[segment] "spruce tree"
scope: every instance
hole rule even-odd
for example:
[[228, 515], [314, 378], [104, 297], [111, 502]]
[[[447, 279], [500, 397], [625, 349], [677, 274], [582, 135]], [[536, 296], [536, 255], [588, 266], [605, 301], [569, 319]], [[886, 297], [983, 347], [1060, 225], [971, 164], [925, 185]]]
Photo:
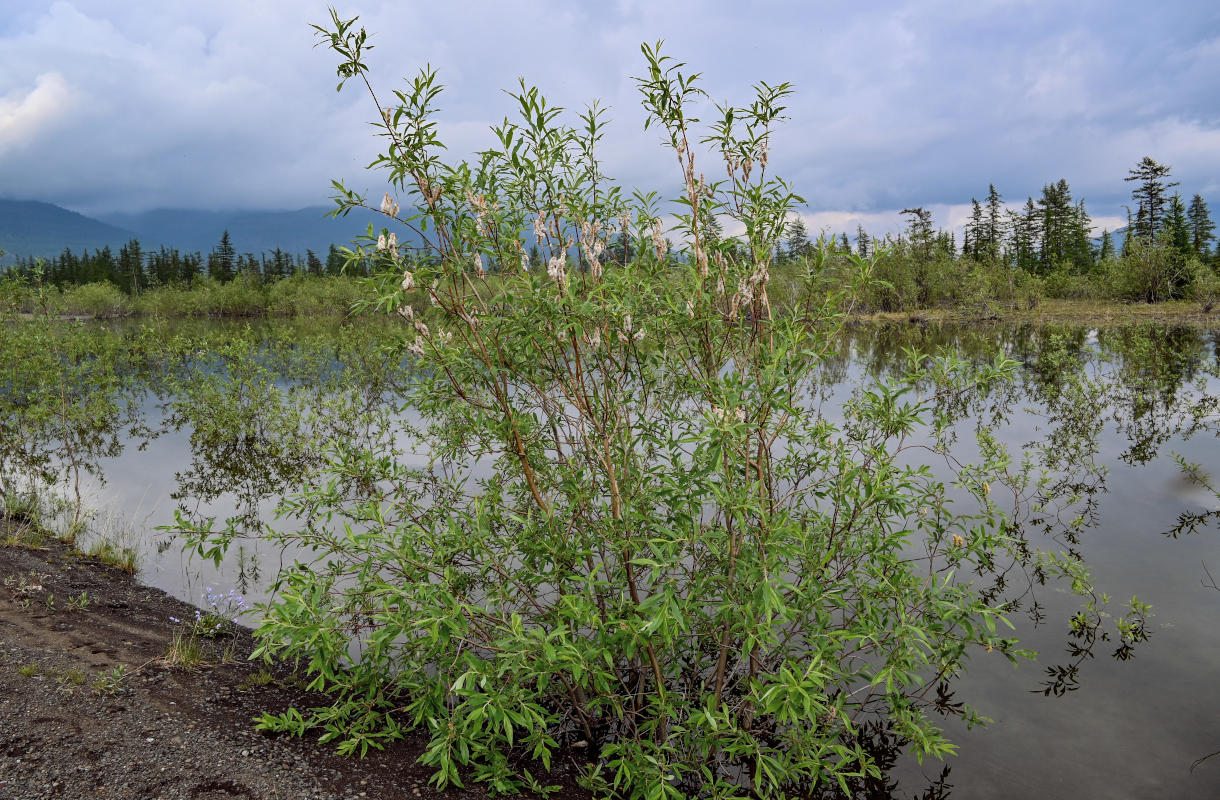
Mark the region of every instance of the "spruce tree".
[[1124, 234], [1121, 253], [1123, 257], [1127, 256], [1131, 249], [1131, 243], [1135, 234], [1134, 221], [1130, 207], [1125, 207], [1127, 220], [1126, 226], [1123, 230]]
[[1041, 235], [1039, 258], [1042, 270], [1049, 271], [1061, 266], [1074, 265], [1072, 257], [1077, 228], [1077, 212], [1072, 203], [1070, 188], [1065, 179], [1061, 179], [1056, 183], [1043, 186], [1042, 195], [1036, 203], [1039, 207]]
[[146, 288], [147, 280], [144, 274], [144, 259], [140, 243], [135, 238], [120, 248], [117, 266], [117, 283], [122, 290], [129, 294], [138, 294], [142, 289]]
[[1108, 230], [1103, 230], [1098, 255], [1098, 261], [1104, 263], [1113, 260], [1115, 256], [1115, 250], [1111, 235]]
[[1175, 193], [1169, 201], [1167, 210], [1165, 215], [1164, 234], [1167, 241], [1179, 254], [1188, 255], [1192, 253], [1191, 242], [1191, 233], [1188, 222], [1186, 208], [1179, 193]]
[[121, 288], [122, 282], [114, 256], [108, 245], [98, 251], [90, 258], [86, 250], [82, 255], [82, 271], [85, 276], [85, 282], [108, 281]]
[[1041, 273], [1043, 266], [1039, 257], [1041, 218], [1032, 197], [1029, 197], [1022, 212], [1009, 211], [1009, 228], [1011, 232], [1010, 247], [1013, 261], [1016, 267], [1028, 272]]
[[907, 236], [917, 257], [927, 260], [930, 255], [933, 242], [932, 212], [921, 207], [903, 209], [901, 213], [909, 217], [908, 221]]
[[1166, 182], [1171, 170], [1171, 166], [1160, 164], [1150, 157], [1146, 155], [1137, 166], [1129, 171], [1129, 176], [1123, 179], [1129, 182], [1136, 182], [1136, 187], [1132, 192], [1132, 198], [1138, 204], [1134, 225], [1134, 234], [1139, 236], [1147, 242], [1154, 242], [1164, 222], [1167, 190], [1178, 185], [1178, 182]]
[[908, 252], [912, 263], [912, 270], [916, 291], [916, 301], [919, 307], [926, 307], [929, 301], [928, 273], [933, 257], [934, 237], [932, 223], [932, 211], [920, 207], [903, 209], [901, 213], [909, 217], [907, 232], [910, 244]]
[[1187, 213], [1191, 243], [1191, 251], [1201, 262], [1205, 262], [1209, 251], [1209, 243], [1214, 238], [1215, 225], [1211, 219], [1207, 205], [1201, 195], [1195, 193]]
[[1077, 273], [1083, 274], [1088, 272], [1092, 269], [1094, 262], [1094, 252], [1090, 236], [1092, 225], [1083, 198], [1075, 206], [1070, 222], [1069, 245], [1069, 259]]
[[309, 274], [316, 276], [322, 276], [324, 269], [322, 262], [312, 250], [306, 249], [306, 268]]
[[986, 220], [985, 235], [982, 239], [984, 259], [992, 263], [996, 263], [1000, 260], [1002, 244], [1006, 232], [1005, 227], [1005, 218], [1002, 198], [993, 184], [989, 184], [989, 191], [986, 206]]
[[791, 220], [787, 227], [786, 254], [790, 260], [797, 260], [807, 255], [811, 247], [808, 237], [807, 230], [802, 218], [798, 215]]
[[[203, 274], [203, 256], [198, 252], [194, 252], [181, 257], [177, 270], [178, 275], [180, 280], [185, 283], [190, 283]], [[177, 256], [177, 250], [172, 252]]]
[[233, 279], [236, 273], [236, 264], [235, 251], [231, 241], [229, 232], [225, 229], [218, 244], [209, 256], [208, 263], [209, 276], [221, 282], [227, 282]]
[[964, 229], [963, 256], [981, 262], [984, 258], [983, 241], [986, 235], [986, 225], [982, 207], [976, 198], [971, 198], [972, 208], [971, 217]]
[[325, 264], [325, 270], [327, 275], [336, 276], [341, 274], [344, 262], [342, 255], [333, 243], [329, 247]]

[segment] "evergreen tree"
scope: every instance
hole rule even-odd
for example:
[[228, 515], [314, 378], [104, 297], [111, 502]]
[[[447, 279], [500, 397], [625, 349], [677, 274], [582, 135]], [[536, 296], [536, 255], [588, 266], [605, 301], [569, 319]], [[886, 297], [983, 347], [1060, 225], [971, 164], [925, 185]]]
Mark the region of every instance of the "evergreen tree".
[[90, 258], [87, 251], [82, 256], [82, 272], [84, 276], [83, 282], [109, 281], [117, 286], [122, 286], [114, 256], [109, 246], [105, 246]]
[[1127, 222], [1124, 232], [1123, 244], [1121, 253], [1123, 257], [1127, 256], [1131, 249], [1131, 243], [1134, 237], [1134, 222], [1130, 207], [1125, 207], [1126, 212]]
[[978, 261], [984, 260], [984, 249], [982, 245], [982, 241], [986, 235], [986, 226], [982, 207], [976, 198], [971, 198], [972, 207], [971, 216], [965, 227], [963, 245], [963, 256]]
[[983, 259], [992, 263], [998, 263], [1001, 257], [1002, 245], [1006, 234], [1005, 217], [1001, 196], [993, 184], [989, 184], [989, 189], [986, 207], [986, 217], [985, 234], [980, 241]]
[[872, 254], [873, 250], [872, 243], [869, 236], [861, 224], [858, 224], [856, 241], [857, 247], [857, 251], [862, 258], [867, 258]]
[[144, 259], [141, 247], [137, 239], [133, 239], [120, 248], [117, 266], [117, 285], [125, 292], [129, 294], [137, 294], [146, 287], [147, 279], [144, 273]]
[[257, 284], [261, 282], [262, 268], [259, 258], [252, 253], [246, 253], [244, 257], [244, 262], [240, 257], [238, 260], [238, 273], [245, 276], [246, 279]]
[[1123, 180], [1137, 184], [1131, 195], [1137, 206], [1133, 233], [1148, 242], [1154, 242], [1164, 222], [1166, 201], [1165, 194], [1166, 190], [1178, 185], [1178, 182], [1165, 182], [1171, 171], [1171, 166], [1160, 164], [1150, 157], [1146, 155], [1137, 166], [1129, 171], [1129, 176]]
[[791, 220], [787, 227], [786, 254], [789, 259], [796, 260], [808, 255], [812, 247], [808, 237], [807, 230], [802, 218], [798, 215]]
[[1042, 265], [1039, 258], [1040, 236], [1040, 224], [1041, 218], [1031, 196], [1027, 201], [1022, 212], [1009, 211], [1010, 247], [1012, 262], [1016, 268], [1035, 273], [1040, 272]]
[[915, 300], [919, 307], [926, 307], [930, 296], [928, 276], [933, 257], [934, 238], [932, 224], [932, 211], [920, 207], [903, 209], [901, 213], [909, 216], [907, 234], [909, 240], [908, 257], [912, 262], [911, 271], [916, 291]]
[[169, 250], [164, 245], [155, 253], [150, 253], [148, 260], [148, 275], [151, 284], [164, 286], [181, 281], [181, 259], [178, 250]]
[[217, 245], [210, 254], [208, 260], [208, 273], [210, 277], [222, 282], [227, 282], [233, 279], [236, 273], [236, 262], [235, 251], [231, 241], [229, 233], [226, 229]]
[[932, 212], [921, 207], [903, 209], [901, 213], [908, 216], [908, 226], [906, 234], [915, 257], [924, 261], [930, 260], [933, 243]]
[[[199, 252], [195, 252], [182, 257], [178, 266], [177, 274], [180, 281], [189, 283], [200, 277], [203, 273], [204, 265], [202, 256]], [[176, 255], [178, 251], [173, 251]]]
[[1115, 250], [1111, 236], [1108, 230], [1103, 230], [1098, 257], [1098, 261], [1104, 263], [1113, 260], [1115, 256]]
[[315, 276], [321, 276], [324, 272], [324, 266], [322, 262], [312, 250], [306, 249], [306, 265], [308, 273]]
[[1165, 215], [1164, 234], [1169, 243], [1179, 254], [1188, 255], [1192, 252], [1191, 232], [1188, 224], [1186, 207], [1181, 198], [1180, 194], [1175, 192], [1168, 204], [1168, 208]]
[[711, 207], [707, 204], [700, 205], [701, 223], [700, 221], [702, 235], [710, 242], [718, 242], [723, 236], [723, 227], [715, 215], [711, 211]]
[[327, 275], [336, 276], [341, 274], [344, 262], [343, 256], [335, 245], [330, 244], [325, 264], [325, 270]]
[[1094, 263], [1094, 253], [1090, 236], [1092, 228], [1091, 219], [1085, 207], [1083, 198], [1077, 204], [1072, 215], [1068, 257], [1076, 272], [1081, 274], [1089, 272], [1092, 268]]
[[1214, 238], [1215, 225], [1211, 219], [1207, 205], [1201, 195], [1195, 194], [1186, 215], [1189, 223], [1191, 243], [1191, 252], [1202, 262], [1206, 261], [1209, 250], [1209, 243]]
[[53, 260], [46, 274], [49, 281], [57, 285], [64, 285], [65, 283], [78, 284], [86, 281], [82, 266], [82, 259], [74, 255], [70, 249], [65, 248], [64, 252], [57, 258]]
[[[267, 281], [269, 283], [287, 276], [293, 274], [294, 270], [293, 258], [290, 254], [277, 247], [273, 250], [271, 263], [268, 265], [270, 274]], [[268, 275], [266, 268], [264, 275]]]
[[1041, 235], [1039, 254], [1040, 270], [1045, 272], [1070, 263], [1069, 257], [1075, 228], [1075, 216], [1069, 185], [1062, 179], [1054, 184], [1043, 186], [1042, 195], [1036, 203], [1039, 207]]

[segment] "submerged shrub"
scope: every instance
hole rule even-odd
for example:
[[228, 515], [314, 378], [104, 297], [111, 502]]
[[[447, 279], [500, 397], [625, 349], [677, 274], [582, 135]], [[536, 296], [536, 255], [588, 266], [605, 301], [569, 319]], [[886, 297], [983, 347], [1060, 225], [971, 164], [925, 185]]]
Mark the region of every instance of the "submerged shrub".
[[347, 315], [363, 296], [360, 284], [355, 280], [346, 276], [332, 276], [324, 277], [305, 274], [299, 274], [274, 282], [268, 289], [268, 313], [275, 315], [309, 316], [332, 315]]
[[57, 310], [65, 315], [105, 318], [119, 316], [127, 311], [127, 299], [117, 287], [108, 282], [94, 282], [65, 289], [56, 301]]
[[[791, 86], [759, 83], [750, 105], [722, 108], [706, 128], [696, 129], [697, 75], [645, 45], [646, 74], [637, 80], [649, 120], [675, 156], [682, 181], [675, 224], [667, 229], [654, 196], [626, 193], [607, 179], [595, 154], [605, 124], [595, 103], [572, 128], [539, 91], [524, 84], [513, 94], [521, 119], [494, 127], [495, 143], [473, 163], [441, 162], [434, 112], [441, 85], [425, 68], [377, 121], [390, 146], [379, 160], [399, 196], [369, 200], [339, 185], [339, 212], [366, 205], [423, 234], [419, 247], [400, 246], [391, 230], [372, 233], [352, 257], [379, 270], [380, 308], [399, 314], [415, 367], [405, 399], [432, 468], [333, 440], [328, 481], [284, 504], [303, 526], [269, 535], [319, 556], [284, 569], [258, 632], [260, 656], [299, 659], [331, 705], [263, 716], [262, 727], [295, 732], [316, 728], [346, 752], [362, 752], [419, 727], [431, 738], [423, 757], [441, 787], [471, 775], [499, 793], [543, 785], [555, 749], [568, 745], [588, 760], [584, 780], [599, 795], [634, 797], [778, 797], [855, 788], [881, 774], [864, 741], [882, 731], [922, 756], [953, 752], [930, 714], [979, 719], [946, 685], [972, 654], [1021, 655], [1003, 633], [1005, 602], [972, 579], [1027, 551], [992, 500], [991, 484], [1004, 478], [1008, 457], [983, 433], [984, 464], [960, 474], [957, 503], [928, 467], [907, 466], [912, 446], [943, 447], [954, 398], [976, 384], [1005, 380], [1013, 365], [1002, 361], [972, 372], [950, 359], [911, 359], [907, 381], [863, 390], [833, 423], [812, 403], [820, 360], [833, 349], [837, 315], [869, 281], [870, 263], [846, 254], [854, 269], [830, 293], [821, 250], [785, 274], [786, 313], [772, 310], [771, 261], [797, 196], [768, 170], [770, 140]], [[317, 30], [341, 57], [340, 78], [365, 77], [365, 32], [333, 15], [332, 27]], [[1079, 591], [1089, 591], [1081, 567], [1070, 559], [1046, 556], [1039, 574], [1069, 573]], [[709, 185], [697, 164], [705, 144], [721, 159], [726, 179]]]
[[259, 277], [248, 273], [243, 273], [228, 282], [222, 282], [210, 279], [205, 283], [206, 289], [200, 310], [204, 314], [231, 316], [251, 316], [262, 315], [266, 309], [266, 300]]

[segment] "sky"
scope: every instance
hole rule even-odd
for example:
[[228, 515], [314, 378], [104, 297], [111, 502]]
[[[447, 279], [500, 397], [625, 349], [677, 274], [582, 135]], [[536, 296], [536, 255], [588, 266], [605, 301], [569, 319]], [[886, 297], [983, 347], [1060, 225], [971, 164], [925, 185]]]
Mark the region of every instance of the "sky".
[[[958, 228], [992, 182], [1014, 207], [1061, 177], [1085, 201], [1098, 228], [1123, 225], [1131, 186], [1122, 180], [1145, 154], [1171, 166], [1187, 200], [1197, 192], [1220, 210], [1220, 4], [1214, 0], [1108, 1], [952, 0], [821, 2], [686, 2], [682, 0], [361, 2], [338, 5], [341, 17], [359, 16], [374, 46], [367, 59], [376, 91], [387, 95], [426, 63], [436, 68], [445, 87], [439, 131], [456, 158], [492, 144], [488, 127], [513, 111], [507, 93], [520, 77], [538, 86], [552, 103], [577, 111], [596, 98], [611, 109], [603, 153], [605, 170], [623, 185], [677, 195], [680, 174], [654, 129], [648, 132], [633, 77], [644, 72], [640, 44], [665, 39], [664, 51], [700, 73], [711, 102], [749, 103], [754, 83], [790, 81], [797, 89], [773, 141], [771, 165], [807, 201], [800, 211], [812, 231], [899, 230], [903, 207], [930, 207], [939, 227]], [[367, 123], [377, 114], [356, 82], [336, 93], [335, 56], [316, 42], [309, 24], [328, 20], [327, 6], [310, 0], [214, 0], [186, 3], [157, 0], [0, 0], [0, 197], [48, 201], [89, 215], [152, 209], [289, 209], [328, 204], [332, 178], [380, 196], [385, 177], [365, 170], [380, 143]], [[710, 156], [703, 161], [710, 175], [721, 169]]]

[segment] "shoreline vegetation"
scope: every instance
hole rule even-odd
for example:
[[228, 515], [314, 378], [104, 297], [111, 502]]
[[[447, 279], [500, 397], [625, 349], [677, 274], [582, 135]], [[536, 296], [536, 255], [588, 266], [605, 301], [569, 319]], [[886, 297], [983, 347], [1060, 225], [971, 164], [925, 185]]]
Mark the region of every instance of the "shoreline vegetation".
[[[345, 276], [317, 276], [301, 274], [266, 283], [246, 275], [225, 283], [211, 279], [197, 279], [189, 284], [157, 287], [129, 296], [107, 281], [60, 288], [52, 285], [39, 288], [32, 279], [16, 275], [0, 278], [0, 309], [26, 319], [38, 316], [77, 320], [212, 318], [217, 319], [382, 316], [368, 304], [376, 292], [367, 285], [371, 279]], [[1031, 294], [1020, 300], [992, 297], [967, 302], [875, 308], [863, 303], [840, 311], [853, 324], [884, 323], [1026, 323], [1073, 322], [1107, 324], [1164, 322], [1187, 325], [1212, 325], [1220, 321], [1220, 304], [1209, 295], [1149, 302], [1094, 296], [1058, 298]]]
[[[931, 211], [921, 207], [903, 209], [908, 225], [900, 234], [871, 235], [860, 225], [854, 237], [825, 231], [812, 242], [802, 218], [790, 207], [774, 223], [764, 253], [727, 234], [722, 224], [733, 219], [727, 208], [706, 207], [696, 225], [729, 262], [763, 258], [769, 265], [768, 299], [775, 311], [800, 311], [812, 289], [851, 298], [835, 311], [854, 319], [909, 315], [962, 321], [1171, 318], [1209, 313], [1220, 304], [1220, 248], [1206, 199], [1196, 193], [1187, 204], [1170, 179], [1172, 168], [1146, 155], [1123, 180], [1133, 185], [1127, 226], [1092, 239], [1092, 219], [1065, 179], [1049, 183], [1020, 210], [1009, 209], [993, 183], [983, 203], [972, 198], [973, 212], [958, 241], [955, 232], [936, 228]], [[400, 216], [397, 202], [379, 208], [389, 221], [408, 224], [401, 243], [390, 230], [369, 228], [352, 249], [332, 245], [323, 259], [310, 250], [298, 255], [277, 247], [260, 255], [236, 252], [227, 229], [208, 255], [164, 248], [149, 252], [134, 238], [115, 253], [109, 247], [76, 253], [69, 249], [48, 260], [20, 256], [6, 269], [0, 266], [0, 309], [82, 318], [151, 317], [221, 317], [351, 315], [354, 309], [370, 310], [392, 287], [376, 277], [385, 271], [379, 255], [392, 249], [398, 266], [412, 272], [437, 267], [435, 248], [413, 221], [425, 218], [429, 199]], [[667, 230], [657, 216], [648, 236], [607, 232], [596, 255], [571, 236], [558, 251], [532, 243], [519, 219], [497, 239], [497, 248], [464, 268], [502, 295], [504, 279], [517, 269], [554, 271], [557, 258], [572, 275], [632, 270], [647, 260], [648, 238], [666, 256], [671, 284], [699, 258], [679, 225]], [[356, 208], [379, 211], [359, 196], [339, 195], [334, 217]], [[868, 264], [868, 280], [852, 292], [861, 262]], [[505, 239], [516, 247], [499, 250]]]

